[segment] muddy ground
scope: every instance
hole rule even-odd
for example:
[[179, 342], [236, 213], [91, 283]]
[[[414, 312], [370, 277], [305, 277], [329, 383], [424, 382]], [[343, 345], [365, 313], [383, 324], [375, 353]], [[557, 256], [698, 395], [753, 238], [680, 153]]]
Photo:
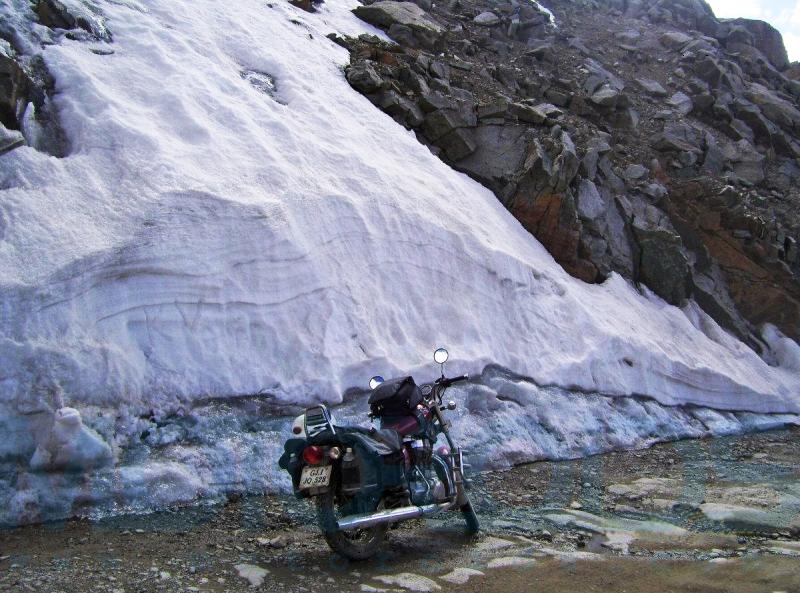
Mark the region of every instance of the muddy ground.
[[148, 515], [118, 517], [95, 522], [72, 521], [0, 531], [0, 591], [88, 592], [267, 591], [305, 592], [320, 591], [601, 591], [659, 593], [673, 591], [800, 592], [800, 429], [759, 434], [666, 444], [644, 451], [613, 453], [570, 462], [543, 462], [475, 476], [472, 495], [483, 524], [483, 532], [473, 539], [464, 535], [459, 514], [408, 523], [390, 532], [387, 543], [371, 562], [351, 563], [331, 553], [317, 531], [309, 504], [286, 497], [249, 497], [212, 507], [179, 509]]

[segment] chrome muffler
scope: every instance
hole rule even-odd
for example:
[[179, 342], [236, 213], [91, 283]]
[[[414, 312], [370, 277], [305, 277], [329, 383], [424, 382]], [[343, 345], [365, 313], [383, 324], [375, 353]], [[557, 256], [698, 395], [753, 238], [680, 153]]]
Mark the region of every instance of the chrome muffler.
[[346, 531], [366, 528], [387, 523], [392, 523], [417, 518], [447, 510], [453, 508], [454, 503], [449, 502], [420, 506], [411, 506], [394, 509], [390, 509], [364, 514], [349, 516], [338, 521], [337, 524], [339, 530]]

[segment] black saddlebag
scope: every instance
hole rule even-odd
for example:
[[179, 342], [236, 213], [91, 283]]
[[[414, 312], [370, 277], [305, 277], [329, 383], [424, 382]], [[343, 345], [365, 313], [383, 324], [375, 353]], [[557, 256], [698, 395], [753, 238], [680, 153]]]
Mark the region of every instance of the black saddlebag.
[[416, 409], [417, 405], [422, 403], [423, 395], [411, 376], [389, 380], [374, 388], [370, 396], [369, 402], [372, 415], [376, 417], [396, 417], [412, 415]]

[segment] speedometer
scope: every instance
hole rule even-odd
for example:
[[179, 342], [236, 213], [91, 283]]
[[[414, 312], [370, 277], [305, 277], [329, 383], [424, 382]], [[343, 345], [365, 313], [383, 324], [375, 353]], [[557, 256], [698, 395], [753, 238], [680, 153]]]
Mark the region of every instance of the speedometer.
[[432, 386], [429, 384], [424, 384], [420, 387], [421, 393], [425, 396], [427, 396], [431, 394], [432, 390]]

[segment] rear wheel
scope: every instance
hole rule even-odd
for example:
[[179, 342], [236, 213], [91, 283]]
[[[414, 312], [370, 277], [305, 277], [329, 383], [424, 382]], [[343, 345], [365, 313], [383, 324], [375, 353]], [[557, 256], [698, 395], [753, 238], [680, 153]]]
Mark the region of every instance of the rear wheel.
[[337, 520], [353, 514], [365, 512], [372, 512], [381, 508], [382, 504], [374, 505], [372, 509], [359, 508], [356, 498], [337, 500], [333, 492], [329, 491], [324, 494], [316, 497], [318, 523], [330, 548], [336, 552], [352, 560], [366, 560], [376, 553], [385, 536], [388, 526], [384, 524], [362, 529], [344, 531], [337, 529]]

